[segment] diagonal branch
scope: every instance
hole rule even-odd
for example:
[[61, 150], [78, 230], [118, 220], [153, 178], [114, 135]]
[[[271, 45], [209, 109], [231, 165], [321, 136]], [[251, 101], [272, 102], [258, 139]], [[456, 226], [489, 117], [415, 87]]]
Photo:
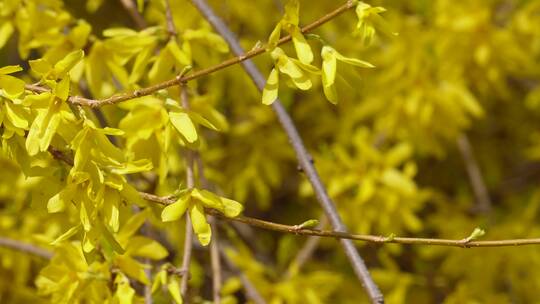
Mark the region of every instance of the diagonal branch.
[[23, 252], [29, 253], [34, 255], [48, 260], [53, 257], [53, 253], [46, 249], [39, 247], [35, 245], [24, 242], [17, 240], [12, 239], [3, 237], [0, 237], [0, 247], [10, 248], [16, 250]]
[[137, 9], [137, 8], [134, 3], [133, 0], [120, 0], [120, 1], [123, 6], [135, 23], [138, 29], [143, 29], [147, 27], [146, 21], [144, 19]]
[[491, 200], [478, 163], [474, 155], [470, 142], [466, 134], [460, 134], [457, 139], [457, 145], [460, 152], [462, 156], [473, 191], [476, 198], [477, 206], [477, 211], [481, 212], [486, 213], [490, 211], [492, 206]]
[[[98, 107], [115, 104], [131, 99], [152, 94], [160, 90], [170, 87], [196, 79], [245, 61], [251, 58], [266, 52], [266, 46], [261, 46], [246, 52], [237, 53], [237, 57], [232, 58], [216, 65], [199, 70], [187, 75], [178, 74], [175, 78], [153, 85], [130, 92], [118, 94], [104, 99], [91, 99], [78, 96], [70, 96], [67, 101], [76, 105], [94, 107]], [[347, 11], [355, 7], [355, 2], [350, 0], [341, 6], [301, 29], [303, 33], [311, 31]], [[35, 93], [43, 93], [51, 90], [37, 85], [27, 84], [24, 88]], [[281, 45], [290, 41], [293, 38], [289, 35], [282, 38], [278, 41], [277, 45]]]
[[[307, 176], [315, 192], [317, 197], [327, 216], [334, 230], [346, 232], [346, 228], [338, 213], [336, 208], [312, 163], [312, 158], [306, 149], [300, 136], [291, 118], [281, 103], [278, 98], [272, 105], [273, 109], [286, 133], [295, 151], [300, 165]], [[363, 260], [360, 256], [352, 241], [341, 238], [341, 242], [347, 256], [355, 272], [373, 303], [383, 303], [384, 299], [382, 294], [372, 278]], [[215, 13], [205, 0], [191, 0], [194, 5], [213, 27], [227, 42], [231, 48], [234, 54], [239, 55], [244, 54], [244, 50], [240, 45], [237, 39], [227, 26]], [[264, 77], [251, 60], [242, 61], [242, 65], [258, 89], [262, 92], [266, 82]], [[354, 1], [348, 1], [343, 7], [354, 7]]]

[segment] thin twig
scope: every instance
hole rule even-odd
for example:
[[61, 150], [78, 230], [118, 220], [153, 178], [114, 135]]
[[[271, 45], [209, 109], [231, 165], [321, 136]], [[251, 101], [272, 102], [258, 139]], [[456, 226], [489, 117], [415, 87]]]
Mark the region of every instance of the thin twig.
[[147, 27], [147, 26], [146, 22], [142, 16], [139, 12], [136, 6], [132, 0], [120, 0], [123, 6], [135, 23], [138, 29], [143, 29]]
[[[214, 304], [218, 304], [221, 303], [220, 291], [221, 289], [221, 268], [219, 254], [218, 233], [214, 218], [211, 215], [208, 220], [210, 224], [212, 233], [212, 239], [210, 245], [210, 252], [212, 272], [213, 292], [213, 300]], [[189, 155], [190, 168], [191, 174], [194, 175], [194, 162], [196, 159], [198, 171], [198, 178], [206, 187], [208, 183], [204, 175], [202, 160], [197, 150], [187, 152], [191, 155]], [[168, 31], [171, 39], [175, 39], [177, 36], [177, 32], [172, 13], [169, 0], [165, 0], [165, 6]], [[189, 109], [190, 107], [187, 91], [187, 86], [182, 82], [182, 91], [181, 93], [182, 105], [185, 109]], [[192, 176], [193, 182], [194, 185], [194, 177]]]
[[457, 138], [457, 145], [460, 152], [462, 156], [477, 203], [477, 211], [485, 213], [490, 211], [492, 205], [490, 197], [481, 172], [479, 165], [474, 156], [470, 142], [468, 138], [464, 133]]
[[[266, 46], [255, 48], [246, 53], [242, 52], [235, 57], [210, 67], [202, 69], [186, 75], [178, 74], [175, 78], [153, 85], [133, 91], [114, 95], [104, 99], [90, 99], [78, 96], [70, 96], [67, 102], [78, 105], [93, 107], [99, 107], [119, 103], [131, 99], [152, 94], [160, 90], [193, 80], [213, 73], [228, 67], [245, 61], [251, 58], [266, 52]], [[306, 33], [337, 17], [343, 13], [355, 7], [354, 1], [349, 1], [338, 8], [322, 17], [310, 24], [302, 28], [302, 32]], [[37, 85], [27, 84], [24, 88], [35, 93], [43, 93], [51, 90]], [[290, 41], [293, 38], [289, 35], [282, 38], [278, 42], [278, 46]]]
[[211, 226], [212, 234], [212, 240], [210, 244], [210, 255], [212, 272], [213, 302], [215, 304], [221, 304], [221, 285], [222, 287], [221, 268], [220, 253], [219, 244], [218, 231], [215, 219], [214, 217], [209, 217], [209, 222]]
[[[221, 293], [220, 293], [222, 285], [221, 266], [218, 229], [214, 216], [209, 215], [208, 220], [211, 226], [212, 234], [212, 240], [210, 244], [210, 255], [212, 271], [213, 300], [214, 304], [218, 304], [221, 303]], [[202, 159], [199, 152], [194, 150], [194, 156], [198, 174], [198, 178], [200, 182], [202, 188], [210, 189], [210, 185], [209, 181], [205, 177]]]
[[[318, 199], [326, 214], [334, 230], [346, 232], [346, 228], [326, 190], [315, 168], [312, 163], [312, 158], [306, 149], [300, 136], [291, 118], [278, 98], [272, 105], [273, 109], [286, 133], [296, 153], [300, 166], [304, 171], [314, 190]], [[355, 272], [365, 289], [369, 297], [373, 303], [384, 303], [384, 299], [382, 294], [372, 278], [363, 260], [352, 242], [341, 238], [341, 242], [347, 256]], [[234, 54], [239, 56], [245, 53], [237, 39], [227, 26], [215, 13], [205, 0], [191, 0], [194, 5], [213, 27], [225, 40], [228, 43]], [[266, 82], [265, 78], [251, 60], [242, 61], [242, 65], [258, 89], [262, 92]], [[355, 6], [355, 1], [348, 1], [337, 15]], [[318, 26], [318, 24], [312, 24], [302, 30], [305, 31]], [[335, 15], [327, 19], [332, 19]]]
[[[224, 217], [215, 210], [206, 209], [207, 213], [228, 221], [240, 222], [255, 227], [286, 233], [299, 235], [312, 236], [327, 237], [339, 239], [346, 239], [362, 241], [374, 243], [392, 243], [414, 245], [427, 245], [448, 246], [468, 248], [483, 247], [504, 247], [511, 246], [540, 245], [540, 238], [533, 238], [511, 239], [483, 241], [476, 241], [464, 242], [464, 239], [459, 240], [428, 238], [388, 237], [370, 235], [352, 234], [340, 231], [326, 231], [307, 229], [298, 229], [298, 226], [293, 226], [275, 223], [244, 216], [233, 218]], [[158, 196], [154, 194], [139, 192], [139, 195], [145, 200], [165, 206], [174, 203], [176, 200], [174, 196]], [[72, 161], [66, 156], [63, 156], [57, 159], [72, 165]]]
[[8, 248], [27, 253], [49, 260], [53, 257], [53, 253], [48, 250], [35, 245], [31, 244], [25, 242], [4, 237], [0, 237], [0, 247]]
[[[182, 264], [182, 270], [189, 272], [189, 267], [191, 259], [193, 242], [193, 233], [190, 216], [187, 212], [186, 215], [185, 238], [184, 245], [184, 252]], [[193, 154], [191, 150], [187, 150], [185, 154], [186, 166], [186, 178], [187, 188], [190, 189], [194, 188], [195, 184], [194, 169]], [[189, 103], [187, 90], [187, 86], [182, 86], [181, 94], [181, 98], [182, 104], [185, 108], [189, 108]], [[181, 292], [183, 297], [186, 298], [187, 294], [188, 281], [189, 277], [187, 275], [182, 277], [181, 284]]]
[[221, 219], [239, 222], [255, 227], [284, 233], [307, 236], [313, 236], [362, 241], [372, 243], [386, 244], [391, 243], [409, 245], [425, 245], [470, 248], [489, 247], [502, 247], [532, 245], [540, 245], [540, 238], [515, 239], [480, 241], [471, 241], [466, 238], [457, 240], [451, 239], [423, 238], [389, 236], [385, 236], [354, 234], [337, 231], [331, 231], [312, 229], [299, 229], [297, 225], [286, 225], [262, 220], [244, 216], [239, 216], [235, 218], [230, 218], [226, 217], [215, 210], [207, 209], [207, 213], [214, 215]]
[[176, 26], [175, 27], [173, 16], [171, 11], [170, 2], [169, 0], [165, 0], [165, 12], [166, 16], [167, 30], [169, 34], [170, 38], [170, 39], [174, 39], [176, 37], [177, 33]]

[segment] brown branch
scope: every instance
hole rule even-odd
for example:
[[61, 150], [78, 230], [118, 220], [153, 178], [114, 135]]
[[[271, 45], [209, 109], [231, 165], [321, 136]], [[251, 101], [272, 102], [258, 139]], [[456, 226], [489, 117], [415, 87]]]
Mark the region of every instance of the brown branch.
[[27, 253], [49, 260], [53, 257], [53, 253], [48, 250], [29, 243], [4, 237], [0, 237], [0, 247], [8, 248]]
[[457, 145], [463, 159], [474, 194], [476, 199], [477, 205], [477, 211], [485, 213], [490, 211], [492, 205], [490, 197], [481, 172], [479, 165], [475, 158], [470, 142], [468, 138], [464, 133], [457, 138]]
[[[244, 223], [254, 227], [286, 233], [300, 235], [326, 237], [340, 239], [346, 239], [376, 243], [393, 243], [409, 245], [426, 245], [447, 246], [467, 248], [486, 247], [502, 247], [513, 246], [540, 245], [540, 238], [533, 238], [511, 239], [483, 241], [475, 241], [465, 242], [465, 239], [458, 240], [429, 238], [389, 237], [372, 235], [352, 234], [344, 232], [309, 229], [298, 229], [298, 226], [293, 226], [275, 223], [244, 216], [240, 216], [235, 218], [227, 218], [215, 210], [207, 209], [207, 213], [228, 221]], [[138, 193], [144, 200], [166, 206], [175, 202], [176, 200], [174, 196], [160, 196], [153, 194], [142, 192]], [[66, 162], [67, 156], [61, 156], [59, 160]], [[0, 237], [0, 246], [2, 245]]]
[[221, 267], [219, 242], [217, 225], [214, 217], [210, 217], [209, 220], [211, 226], [212, 234], [212, 240], [210, 244], [210, 255], [212, 272], [212, 276], [213, 304], [221, 304], [221, 292], [220, 294], [222, 284], [221, 271]]
[[[331, 224], [334, 230], [346, 232], [346, 227], [338, 213], [334, 203], [330, 198], [312, 162], [312, 158], [305, 147], [296, 126], [278, 98], [272, 105], [273, 110], [286, 133], [292, 146], [295, 151], [300, 166], [305, 173], [313, 188], [319, 202]], [[345, 239], [340, 240], [352, 267], [367, 293], [372, 303], [384, 303], [384, 298], [378, 287], [373, 280], [363, 260], [360, 256], [352, 241]], [[239, 56], [245, 53], [235, 35], [230, 30], [227, 26], [215, 13], [205, 0], [192, 0], [193, 4], [212, 26], [225, 40], [228, 43], [234, 54]], [[265, 78], [255, 65], [250, 59], [242, 62], [243, 67], [261, 93], [262, 92], [266, 82]], [[356, 5], [357, 1], [349, 0], [337, 10], [327, 15], [327, 18], [322, 18], [304, 28], [302, 32], [306, 32], [325, 22], [324, 20], [329, 20]]]
[[540, 245], [540, 238], [516, 239], [495, 240], [483, 241], [470, 241], [466, 238], [457, 240], [451, 239], [424, 238], [402, 237], [396, 237], [392, 236], [388, 237], [372, 235], [354, 234], [343, 232], [312, 229], [303, 229], [296, 225], [286, 225], [262, 220], [244, 216], [240, 216], [235, 218], [228, 218], [216, 211], [208, 209], [207, 212], [220, 218], [229, 221], [234, 221], [243, 223], [251, 226], [274, 231], [291, 234], [307, 236], [313, 236], [361, 241], [372, 243], [385, 244], [389, 243], [409, 245], [425, 245], [470, 248], [489, 247], [506, 247], [513, 246]]
[[71, 166], [75, 165], [74, 164], [74, 160], [66, 154], [61, 151], [51, 146], [48, 147], [48, 152], [56, 159], [62, 161], [67, 164]]
[[[189, 267], [191, 260], [193, 241], [193, 231], [190, 217], [188, 212], [186, 214], [185, 238], [184, 245], [184, 252], [182, 264], [182, 269], [188, 273], [189, 273]], [[193, 154], [191, 150], [186, 150], [186, 172], [187, 188], [191, 189], [195, 187], [194, 167]], [[187, 90], [187, 86], [181, 86], [181, 98], [182, 104], [186, 109], [189, 108], [189, 103]], [[187, 275], [182, 277], [181, 282], [181, 293], [184, 298], [186, 297], [189, 275]]]
[[[121, 102], [131, 99], [151, 94], [160, 90], [170, 87], [196, 79], [245, 61], [251, 58], [266, 52], [266, 46], [262, 46], [251, 50], [247, 52], [242, 51], [235, 57], [210, 67], [199, 70], [187, 75], [178, 74], [175, 78], [153, 85], [130, 92], [118, 94], [112, 96], [104, 99], [91, 99], [78, 96], [71, 96], [67, 99], [70, 103], [83, 106], [96, 107], [115, 104]], [[354, 1], [348, 1], [333, 11], [327, 14], [310, 24], [300, 29], [305, 33], [311, 31], [347, 11], [355, 7]], [[27, 90], [37, 93], [41, 93], [49, 91], [49, 89], [35, 85], [24, 85]], [[293, 38], [289, 35], [280, 39], [277, 44], [280, 45], [288, 42]]]
[[146, 22], [142, 16], [139, 12], [136, 6], [132, 0], [120, 0], [120, 1], [123, 6], [135, 23], [138, 29], [143, 29], [147, 27], [147, 26]]
[[170, 39], [174, 39], [177, 35], [177, 31], [172, 14], [170, 6], [170, 2], [169, 0], [165, 0], [165, 12], [166, 16], [167, 30], [169, 34], [170, 38]]
[[[212, 279], [213, 301], [214, 304], [218, 304], [221, 303], [221, 293], [220, 293], [222, 285], [221, 266], [218, 229], [216, 222], [215, 217], [211, 216], [207, 217], [211, 227], [212, 233], [212, 239], [210, 245], [210, 255], [212, 271]], [[194, 156], [198, 174], [198, 178], [200, 182], [200, 186], [203, 188], [209, 189], [210, 185], [209, 181], [205, 177], [202, 159], [198, 151], [194, 151]]]

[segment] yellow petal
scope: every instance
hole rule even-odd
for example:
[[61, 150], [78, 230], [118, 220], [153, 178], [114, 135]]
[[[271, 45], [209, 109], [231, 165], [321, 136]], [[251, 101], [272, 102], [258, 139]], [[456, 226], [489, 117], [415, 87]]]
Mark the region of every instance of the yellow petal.
[[20, 96], [24, 91], [25, 82], [13, 76], [0, 74], [0, 89], [4, 90], [8, 98], [14, 99]]
[[156, 241], [152, 239], [140, 236], [135, 236], [129, 240], [127, 251], [130, 255], [143, 258], [147, 258], [155, 260], [159, 260], [164, 258], [168, 256], [168, 252], [166, 248]]
[[127, 256], [117, 256], [115, 261], [119, 269], [128, 276], [135, 279], [144, 284], [147, 285], [150, 283], [144, 271], [144, 267], [140, 263], [133, 259]]
[[299, 59], [302, 63], [307, 64], [311, 63], [313, 60], [313, 54], [309, 45], [298, 27], [295, 27], [292, 33], [292, 38], [293, 42], [297, 55]]
[[346, 57], [334, 50], [335, 56], [337, 59], [348, 64], [354, 65], [359, 67], [370, 68], [375, 68], [375, 66], [368, 62], [360, 60], [359, 59]]
[[40, 139], [42, 130], [41, 129], [44, 120], [48, 111], [44, 110], [39, 111], [30, 128], [26, 141], [26, 147], [27, 151], [30, 156], [36, 155], [40, 150]]
[[15, 105], [10, 102], [5, 101], [6, 111], [6, 116], [15, 127], [24, 129], [28, 128], [29, 124], [29, 123], [26, 117], [26, 113], [24, 112], [23, 108], [20, 107], [20, 105]]
[[278, 96], [279, 82], [279, 78], [278, 71], [274, 68], [273, 68], [270, 73], [268, 77], [267, 81], [262, 93], [262, 103], [266, 105], [270, 105], [271, 104], [276, 100]]
[[199, 203], [195, 203], [190, 208], [190, 214], [193, 228], [195, 233], [200, 241], [201, 245], [206, 246], [210, 243], [211, 237], [211, 229], [206, 219], [203, 206]]
[[54, 75], [58, 78], [64, 77], [84, 56], [84, 52], [81, 50], [77, 50], [70, 53], [63, 58], [54, 65]]
[[197, 131], [195, 126], [187, 113], [183, 112], [170, 111], [169, 114], [170, 121], [177, 130], [189, 143], [193, 143], [198, 140], [198, 136]]
[[276, 47], [280, 38], [280, 37], [282, 26], [280, 21], [273, 30], [268, 40], [268, 49], [272, 50], [273, 49]]
[[285, 14], [283, 18], [284, 21], [289, 24], [297, 26], [299, 22], [299, 1], [297, 0], [289, 0], [285, 6]]
[[39, 75], [42, 75], [47, 73], [52, 69], [52, 65], [47, 61], [46, 60], [41, 58], [42, 59], [31, 60], [30, 59], [29, 64], [32, 70]]
[[334, 50], [328, 46], [323, 46], [321, 54], [323, 60], [322, 67], [322, 80], [324, 87], [328, 87], [333, 85], [335, 80], [336, 74], [336, 70], [337, 62]]
[[180, 285], [177, 279], [173, 277], [171, 277], [170, 281], [167, 285], [167, 287], [171, 296], [174, 300], [176, 304], [181, 304], [184, 302], [183, 301], [180, 290]]
[[292, 81], [297, 88], [301, 90], [308, 90], [312, 87], [312, 83], [310, 79], [306, 76], [308, 75], [302, 75], [301, 77], [297, 78], [291, 78]]
[[14, 73], [22, 70], [22, 68], [18, 65], [8, 65], [10, 66], [5, 66], [1, 68], [0, 69], [0, 74], [2, 74], [2, 75]]
[[4, 46], [11, 36], [14, 30], [13, 24], [11, 22], [4, 20], [2, 26], [0, 26], [0, 49], [4, 47]]
[[334, 85], [329, 85], [331, 86], [323, 86], [323, 89], [325, 96], [331, 103], [336, 104], [338, 103], [338, 99], [336, 90]]
[[176, 202], [167, 206], [163, 209], [161, 214], [161, 218], [163, 222], [167, 222], [174, 221], [182, 217], [186, 210], [188, 206], [190, 201], [189, 196], [185, 195], [185, 196], [180, 197]]
[[285, 55], [281, 55], [277, 63], [277, 67], [278, 67], [280, 72], [286, 74], [292, 78], [299, 78], [303, 76], [304, 74], [302, 70], [291, 60]]

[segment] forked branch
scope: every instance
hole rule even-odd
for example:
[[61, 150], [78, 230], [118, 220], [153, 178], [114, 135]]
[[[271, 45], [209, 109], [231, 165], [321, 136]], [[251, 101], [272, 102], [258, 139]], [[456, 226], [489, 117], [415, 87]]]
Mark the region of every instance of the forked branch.
[[[160, 83], [125, 93], [118, 94], [104, 99], [91, 99], [78, 96], [70, 96], [67, 101], [76, 105], [94, 107], [98, 107], [115, 104], [135, 98], [152, 94], [158, 91], [205, 76], [239, 63], [266, 52], [266, 46], [260, 46], [242, 54], [210, 67], [205, 68], [186, 75], [178, 74], [176, 77]], [[315, 21], [308, 25], [302, 28], [302, 32], [306, 33], [320, 26], [347, 11], [355, 7], [354, 1], [347, 1], [346, 3]], [[41, 93], [49, 91], [47, 88], [31, 84], [27, 84], [24, 88], [35, 93]], [[278, 41], [278, 45], [285, 44], [293, 38], [289, 35], [282, 38]]]
[[[318, 200], [331, 224], [334, 230], [346, 232], [346, 228], [341, 218], [338, 213], [334, 203], [329, 196], [324, 185], [321, 180], [318, 173], [313, 164], [311, 156], [305, 147], [302, 139], [294, 123], [278, 98], [272, 105], [272, 107], [280, 123], [286, 133], [295, 152], [300, 166], [305, 173], [313, 188]], [[360, 256], [352, 241], [345, 239], [340, 239], [341, 243], [354, 271], [365, 289], [372, 303], [384, 303], [384, 299], [382, 294], [372, 278], [363, 260]], [[223, 21], [219, 18], [205, 0], [192, 0], [193, 4], [212, 26], [225, 40], [228, 43], [234, 54], [241, 56], [245, 53], [238, 40]], [[251, 60], [246, 60], [242, 62], [242, 66], [258, 89], [262, 92], [266, 82], [265, 78]], [[348, 1], [342, 8], [342, 12], [357, 5], [355, 1]], [[308, 26], [308, 31], [313, 25], [313, 28], [321, 24], [317, 24]], [[335, 16], [341, 13], [329, 15]], [[328, 20], [332, 19], [334, 17], [329, 17]], [[304, 32], [307, 31], [304, 27]]]

